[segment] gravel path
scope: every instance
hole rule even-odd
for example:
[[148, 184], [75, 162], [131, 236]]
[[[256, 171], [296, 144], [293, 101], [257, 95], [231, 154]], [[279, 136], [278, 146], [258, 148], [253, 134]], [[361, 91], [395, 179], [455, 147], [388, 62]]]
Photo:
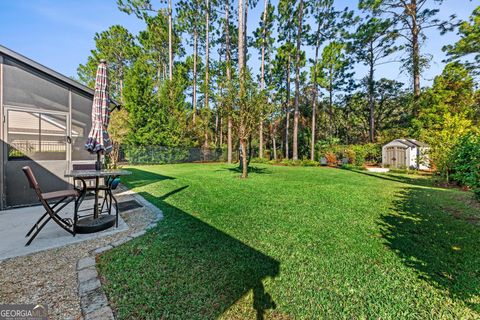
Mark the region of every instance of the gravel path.
[[[77, 288], [77, 281], [76, 264], [78, 259], [88, 256], [89, 251], [120, 239], [128, 235], [144, 229], [155, 217], [154, 213], [147, 208], [143, 207], [120, 214], [130, 228], [126, 231], [102, 238], [90, 240], [64, 247], [36, 253], [31, 255], [9, 259], [0, 262], [0, 303], [39, 303], [48, 305], [49, 319], [82, 319]], [[128, 195], [118, 199], [121, 201], [133, 199]]]

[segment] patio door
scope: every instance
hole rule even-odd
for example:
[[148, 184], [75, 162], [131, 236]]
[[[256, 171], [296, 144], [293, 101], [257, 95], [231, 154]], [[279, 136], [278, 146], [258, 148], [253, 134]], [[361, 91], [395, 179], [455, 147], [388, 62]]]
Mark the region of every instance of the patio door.
[[64, 173], [68, 168], [71, 156], [69, 119], [68, 113], [47, 111], [23, 108], [7, 107], [5, 111], [5, 134], [4, 155], [5, 201], [6, 207], [11, 207], [38, 203], [36, 196], [30, 188], [22, 170], [23, 165], [31, 167], [44, 193], [68, 187], [68, 181], [63, 177]]

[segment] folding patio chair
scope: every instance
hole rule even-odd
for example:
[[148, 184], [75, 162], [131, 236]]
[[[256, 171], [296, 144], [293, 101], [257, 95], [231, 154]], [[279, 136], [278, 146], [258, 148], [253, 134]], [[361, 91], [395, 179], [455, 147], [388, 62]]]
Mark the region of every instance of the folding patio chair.
[[[37, 221], [25, 236], [30, 238], [26, 244], [27, 247], [43, 228], [51, 219], [70, 234], [75, 235], [75, 226], [77, 207], [78, 192], [74, 189], [61, 190], [52, 192], [44, 193], [41, 192], [39, 185], [29, 165], [22, 168], [29, 182], [30, 188], [34, 189], [37, 196], [46, 211]], [[65, 206], [73, 201], [75, 201], [75, 205], [74, 220], [67, 218], [61, 218], [58, 214]], [[48, 202], [55, 199], [57, 201], [52, 205]]]

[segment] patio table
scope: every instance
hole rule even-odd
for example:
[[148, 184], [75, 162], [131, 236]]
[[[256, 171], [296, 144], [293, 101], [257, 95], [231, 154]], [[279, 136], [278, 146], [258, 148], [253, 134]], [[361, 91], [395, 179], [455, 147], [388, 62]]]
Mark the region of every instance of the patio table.
[[[71, 177], [81, 182], [82, 186], [78, 200], [78, 204], [75, 208], [75, 217], [78, 217], [78, 210], [86, 195], [88, 189], [94, 191], [95, 199], [93, 213], [88, 217], [75, 221], [75, 227], [77, 233], [88, 233], [95, 232], [107, 229], [115, 224], [115, 216], [111, 215], [109, 209], [109, 214], [102, 214], [99, 211], [99, 194], [101, 190], [108, 190], [115, 203], [117, 203], [116, 199], [111, 191], [111, 184], [106, 183], [101, 186], [100, 181], [101, 178], [107, 178], [114, 179], [120, 176], [131, 175], [130, 171], [118, 169], [104, 169], [100, 170], [71, 170], [65, 172], [64, 177]], [[95, 184], [93, 188], [88, 188], [87, 185], [86, 180], [94, 180]], [[119, 210], [117, 206], [115, 210]]]

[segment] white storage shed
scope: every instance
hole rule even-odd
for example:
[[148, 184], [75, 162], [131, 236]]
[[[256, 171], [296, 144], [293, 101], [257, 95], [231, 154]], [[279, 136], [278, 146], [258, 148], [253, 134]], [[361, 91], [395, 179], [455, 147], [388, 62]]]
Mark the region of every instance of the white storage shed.
[[382, 165], [385, 167], [402, 168], [406, 168], [424, 170], [429, 170], [428, 145], [414, 139], [395, 139], [382, 147]]

